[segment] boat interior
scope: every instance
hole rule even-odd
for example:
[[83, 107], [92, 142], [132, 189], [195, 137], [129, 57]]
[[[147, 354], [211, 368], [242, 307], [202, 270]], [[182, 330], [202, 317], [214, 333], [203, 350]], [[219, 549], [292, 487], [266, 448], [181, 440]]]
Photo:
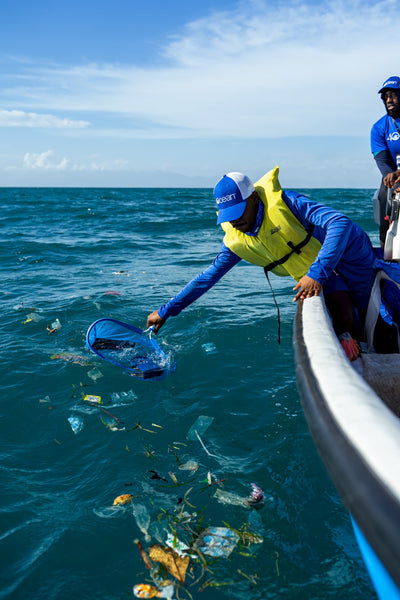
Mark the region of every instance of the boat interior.
[[400, 418], [400, 353], [388, 354], [362, 353], [360, 357], [353, 364], [354, 368], [363, 378], [387, 406]]

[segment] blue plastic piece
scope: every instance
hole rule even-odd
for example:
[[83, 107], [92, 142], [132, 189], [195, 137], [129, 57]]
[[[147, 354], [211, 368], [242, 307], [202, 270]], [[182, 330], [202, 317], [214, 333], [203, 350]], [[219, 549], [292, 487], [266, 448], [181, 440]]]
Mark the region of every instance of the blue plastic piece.
[[96, 321], [89, 327], [86, 337], [86, 346], [101, 358], [142, 379], [160, 379], [176, 369], [176, 363], [171, 364], [169, 359], [156, 342], [145, 334], [142, 329], [136, 327], [111, 318], [104, 318]]
[[400, 591], [399, 589], [379, 559], [376, 555], [364, 536], [352, 516], [351, 519], [356, 539], [369, 574], [371, 578], [376, 591], [380, 600], [400, 600]]

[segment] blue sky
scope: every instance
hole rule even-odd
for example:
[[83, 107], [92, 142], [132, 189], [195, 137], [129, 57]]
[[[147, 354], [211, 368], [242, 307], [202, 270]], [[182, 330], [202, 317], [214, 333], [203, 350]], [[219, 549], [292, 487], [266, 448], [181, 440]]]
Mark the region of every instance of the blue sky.
[[278, 163], [283, 187], [377, 187], [380, 175], [370, 154], [369, 137], [371, 125], [385, 113], [377, 91], [385, 78], [398, 73], [400, 45], [394, 32], [400, 7], [399, 0], [310, 2], [266, 0], [227, 1], [223, 0], [108, 0], [21, 0], [0, 2], [0, 186], [82, 186], [211, 187], [226, 171], [244, 171], [254, 180]]

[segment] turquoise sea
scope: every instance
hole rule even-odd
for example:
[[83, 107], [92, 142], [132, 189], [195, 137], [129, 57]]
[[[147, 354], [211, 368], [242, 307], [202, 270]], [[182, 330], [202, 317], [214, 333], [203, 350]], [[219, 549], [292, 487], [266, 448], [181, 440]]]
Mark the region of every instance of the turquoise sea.
[[[292, 344], [292, 326], [295, 313], [291, 280], [271, 277], [281, 315], [281, 343], [277, 344], [277, 312], [263, 270], [242, 262], [191, 307], [168, 321], [155, 339], [177, 364], [176, 372], [159, 381], [141, 381], [102, 361], [85, 349], [85, 333], [92, 322], [102, 317], [113, 317], [145, 329], [147, 315], [180, 290], [183, 285], [210, 263], [220, 246], [223, 232], [217, 227], [211, 189], [6, 189], [0, 190], [1, 219], [0, 261], [2, 276], [0, 322], [2, 387], [0, 413], [2, 434], [1, 465], [0, 536], [2, 562], [0, 598], [39, 600], [125, 600], [134, 597], [133, 586], [171, 579], [174, 599], [196, 599], [371, 600], [376, 598], [356, 544], [348, 516], [313, 446], [296, 389]], [[333, 206], [360, 223], [376, 245], [379, 239], [372, 216], [372, 190], [301, 190], [314, 199]], [[215, 556], [195, 550], [195, 540], [206, 540], [211, 526], [232, 534], [233, 548], [229, 555]], [[200, 438], [188, 439], [188, 431], [200, 416], [210, 418]], [[246, 503], [254, 483], [264, 491], [265, 502], [253, 508]], [[168, 546], [189, 545], [186, 560]], [[128, 504], [113, 506], [115, 497], [130, 494]], [[74, 434], [69, 418], [77, 418], [81, 429]], [[137, 540], [148, 557], [152, 553], [152, 566], [143, 559]], [[88, 395], [101, 397], [101, 405], [83, 399]], [[156, 550], [165, 564], [154, 560]]]

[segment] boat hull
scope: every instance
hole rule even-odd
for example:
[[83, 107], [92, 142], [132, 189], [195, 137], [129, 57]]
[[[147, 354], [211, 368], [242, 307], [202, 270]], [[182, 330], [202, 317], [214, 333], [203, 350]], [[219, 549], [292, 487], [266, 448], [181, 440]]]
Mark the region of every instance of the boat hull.
[[349, 362], [344, 353], [333, 330], [323, 296], [308, 299], [299, 305], [294, 325], [294, 344], [297, 384], [303, 408], [314, 443], [343, 502], [353, 517], [359, 529], [393, 581], [395, 590], [400, 590], [400, 420], [386, 405], [360, 374], [360, 368]]

